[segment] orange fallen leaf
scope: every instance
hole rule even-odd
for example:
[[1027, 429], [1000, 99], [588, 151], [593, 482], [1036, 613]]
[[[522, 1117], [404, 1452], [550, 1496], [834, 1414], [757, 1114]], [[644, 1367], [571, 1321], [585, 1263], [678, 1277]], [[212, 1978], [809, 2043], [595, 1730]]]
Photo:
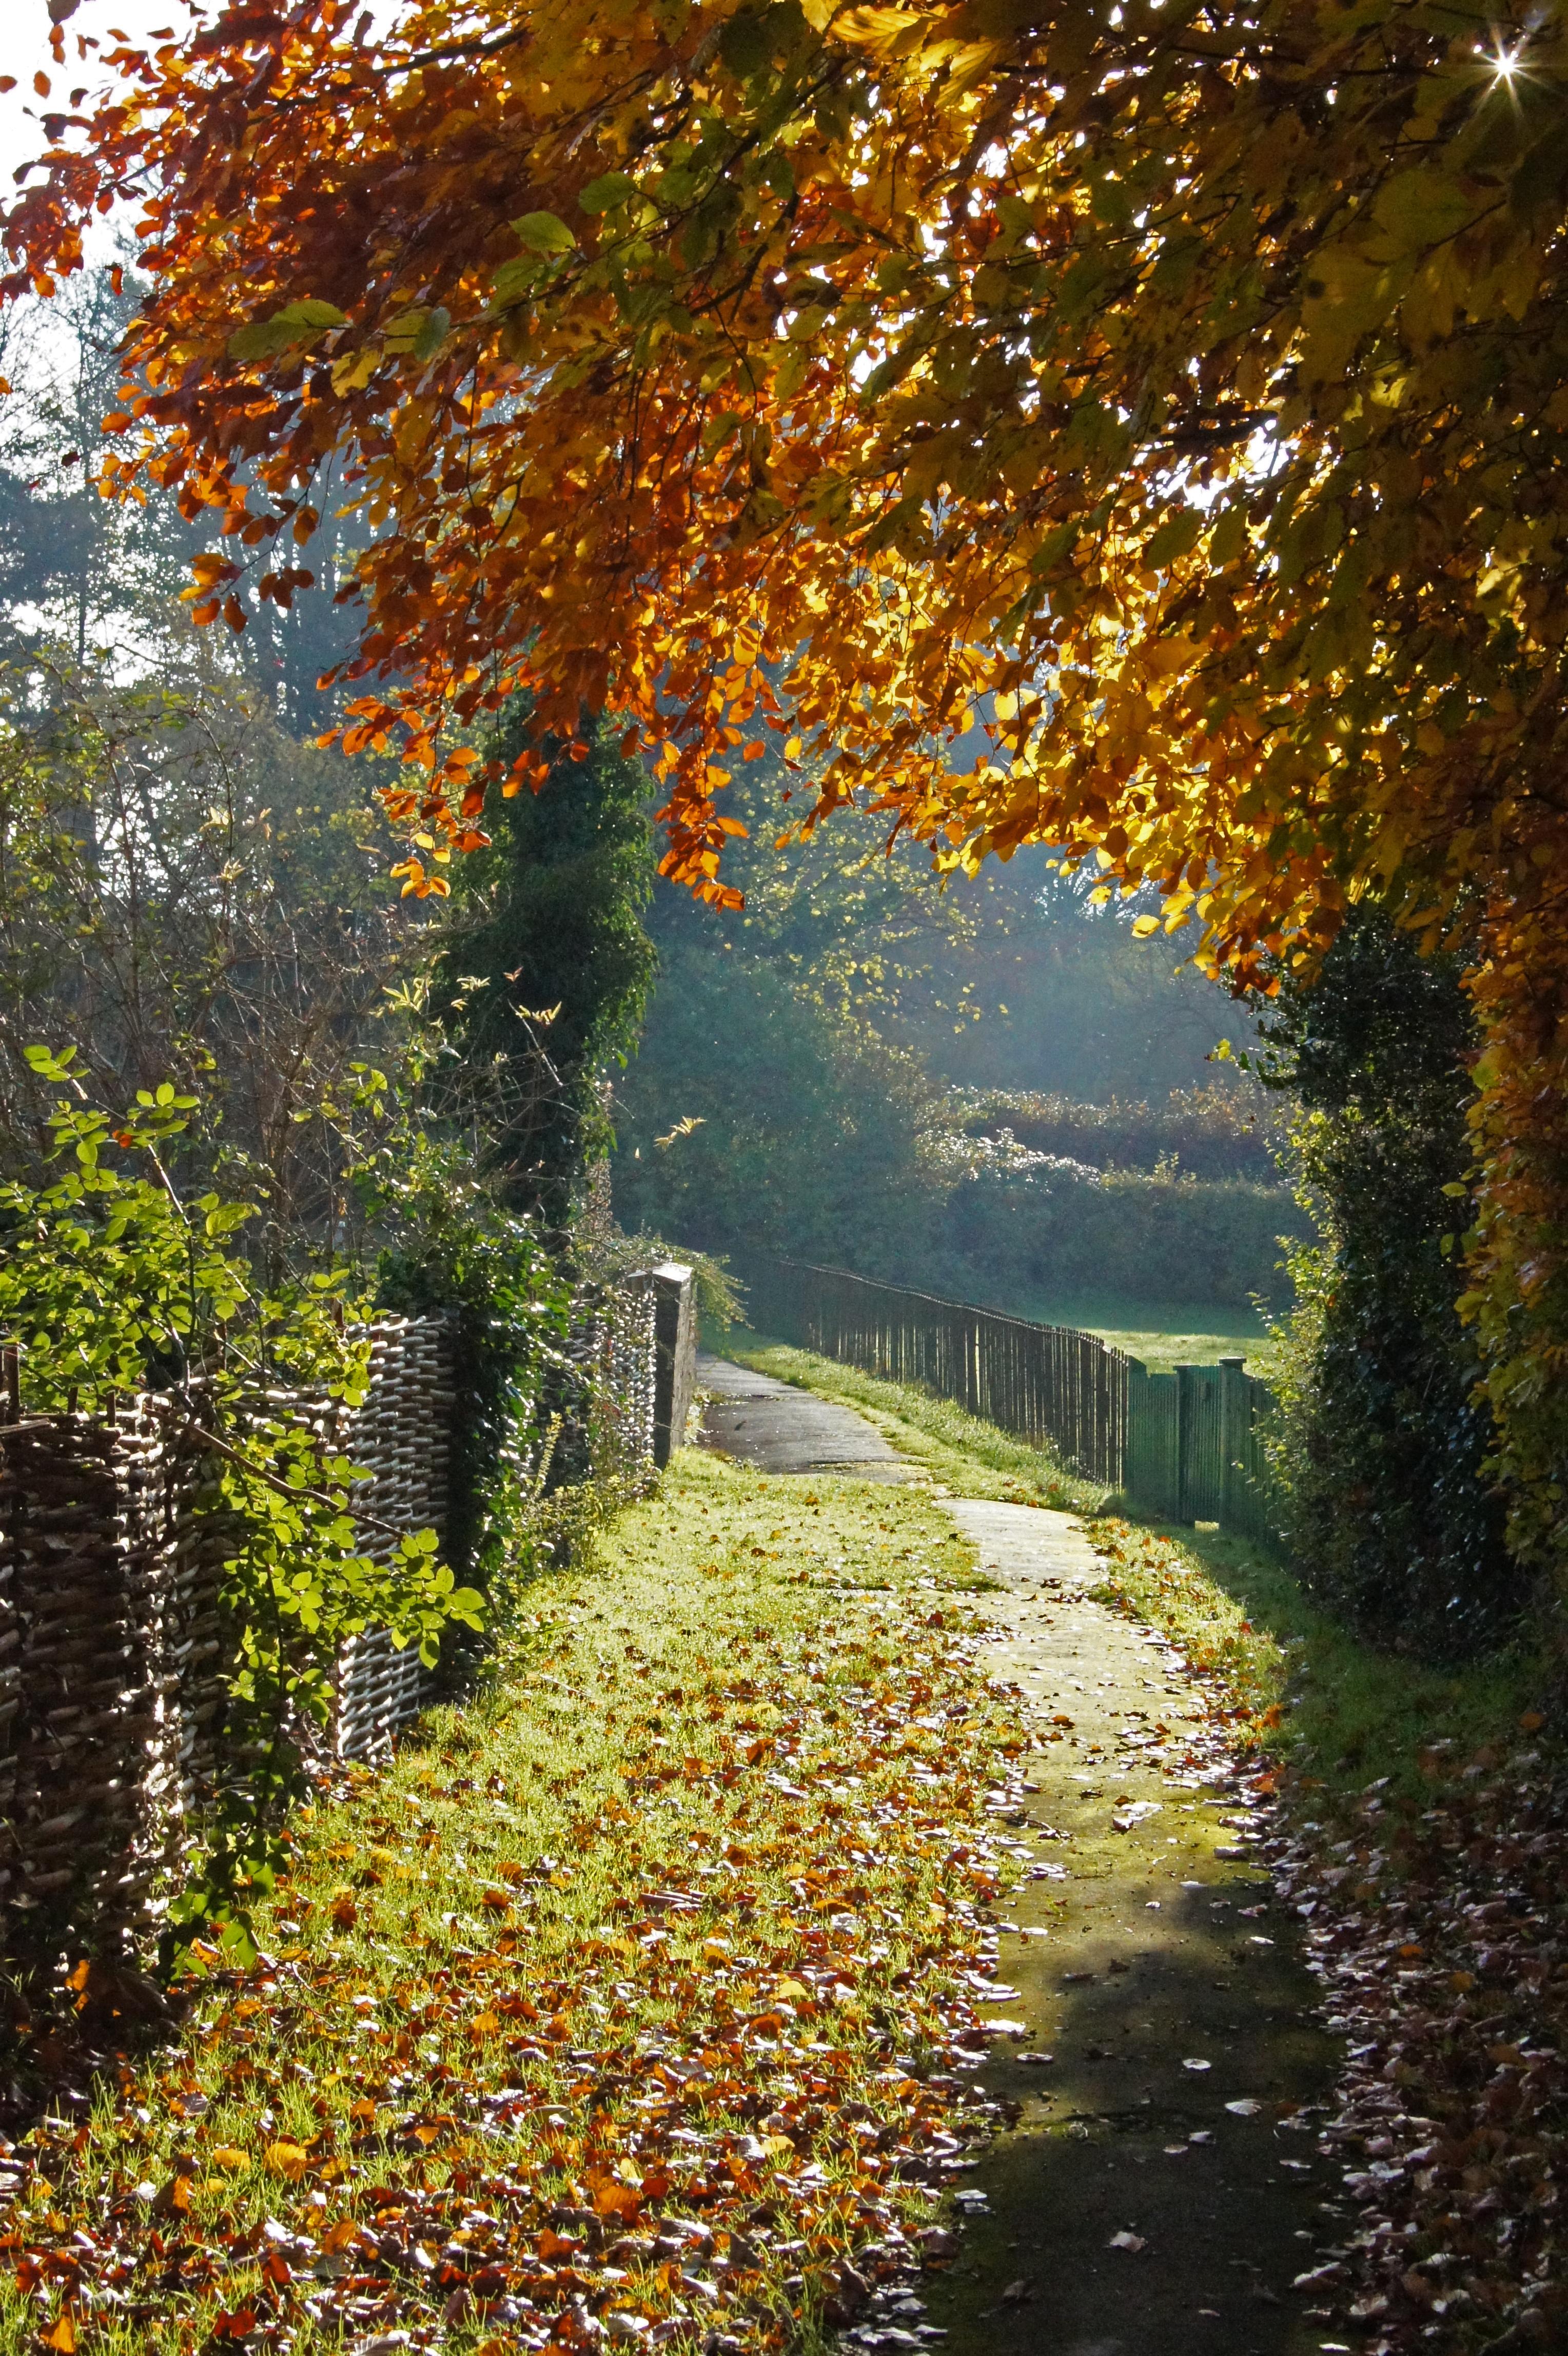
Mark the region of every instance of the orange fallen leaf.
[[257, 2318], [254, 2310], [247, 2307], [236, 2311], [221, 2311], [212, 2325], [211, 2338], [218, 2340], [242, 2341], [247, 2339], [255, 2329]]
[[248, 2169], [252, 2164], [251, 2157], [242, 2150], [231, 2147], [218, 2147], [209, 2155], [213, 2166], [228, 2171], [237, 2171]]
[[309, 2164], [309, 2154], [302, 2146], [285, 2139], [279, 2139], [267, 2147], [263, 2154], [264, 2164], [271, 2172], [290, 2181], [299, 2181]]
[[639, 2214], [644, 2205], [643, 2196], [639, 2187], [619, 2182], [613, 2179], [606, 2179], [594, 2189], [593, 2199], [596, 2212], [602, 2217], [617, 2217], [631, 2222]]
[[42, 2335], [41, 2344], [45, 2348], [60, 2352], [60, 2356], [73, 2356], [78, 2345], [76, 2330], [70, 2314], [63, 2314], [48, 2332]]

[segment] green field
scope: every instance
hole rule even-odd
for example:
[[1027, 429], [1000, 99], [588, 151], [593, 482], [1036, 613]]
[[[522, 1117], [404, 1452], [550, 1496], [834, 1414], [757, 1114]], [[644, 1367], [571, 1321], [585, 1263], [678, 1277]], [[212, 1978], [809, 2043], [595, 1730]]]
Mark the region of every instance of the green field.
[[1072, 1327], [1093, 1333], [1156, 1371], [1165, 1371], [1178, 1363], [1212, 1364], [1223, 1355], [1242, 1354], [1251, 1373], [1267, 1376], [1278, 1351], [1269, 1338], [1263, 1319], [1252, 1311], [1230, 1307], [1202, 1308], [1189, 1302], [1163, 1302], [1115, 1295], [1049, 1295], [1025, 1294], [984, 1304], [1037, 1323]]

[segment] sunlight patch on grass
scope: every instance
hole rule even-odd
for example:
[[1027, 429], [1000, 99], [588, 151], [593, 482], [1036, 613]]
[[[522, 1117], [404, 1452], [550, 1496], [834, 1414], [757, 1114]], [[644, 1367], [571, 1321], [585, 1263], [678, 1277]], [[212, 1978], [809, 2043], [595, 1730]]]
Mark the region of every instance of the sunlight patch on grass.
[[816, 2344], [845, 2254], [931, 2221], [946, 2131], [978, 2133], [983, 2109], [943, 2068], [971, 2024], [982, 1914], [1015, 1872], [1002, 1863], [987, 1791], [1026, 1745], [1007, 1697], [991, 1692], [972, 1655], [974, 1553], [928, 1494], [846, 1480], [772, 1479], [685, 1451], [651, 1500], [620, 1516], [586, 1567], [541, 1579], [521, 1676], [467, 1709], [435, 1712], [383, 1772], [358, 1771], [294, 1824], [294, 1871], [259, 1918], [263, 1965], [195, 1988], [187, 2021], [152, 2058], [105, 2076], [91, 2119], [45, 2116], [6, 2165], [24, 2175], [5, 2212], [14, 2263], [0, 2291], [0, 2350], [33, 2350], [72, 2304], [94, 2349], [195, 2351], [228, 2339], [303, 2352], [409, 2329], [456, 2352], [539, 2345], [578, 2297], [618, 2336], [693, 2350], [716, 2328], [754, 2347]]

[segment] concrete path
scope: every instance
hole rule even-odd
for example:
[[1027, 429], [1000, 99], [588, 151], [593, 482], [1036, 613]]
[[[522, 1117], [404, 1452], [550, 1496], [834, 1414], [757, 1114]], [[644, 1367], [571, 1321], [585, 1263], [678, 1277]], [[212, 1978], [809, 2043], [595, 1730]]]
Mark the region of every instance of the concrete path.
[[[1345, 2344], [1294, 2278], [1333, 2258], [1345, 2214], [1300, 2106], [1328, 2098], [1337, 2050], [1312, 2019], [1318, 1989], [1298, 1962], [1292, 1921], [1247, 1853], [1262, 1820], [1180, 1655], [1160, 1637], [1093, 1599], [1099, 1567], [1086, 1531], [1070, 1515], [1026, 1506], [953, 1498], [946, 1504], [995, 1587], [980, 1600], [994, 1631], [986, 1668], [1018, 1691], [1036, 1744], [1006, 1794], [1015, 1850], [1029, 1875], [998, 1938], [995, 2019], [983, 2078], [1014, 2120], [958, 2185], [967, 2222], [957, 2265], [921, 2286], [945, 2356], [1305, 2356]], [[791, 1387], [707, 1359], [700, 1368], [713, 1443], [768, 1471], [844, 1471], [880, 1480], [913, 1473], [862, 1418]], [[844, 2333], [847, 2348], [908, 2345], [912, 2302]]]
[[880, 1433], [855, 1412], [783, 1382], [701, 1353], [697, 1361], [697, 1388], [713, 1395], [703, 1419], [703, 1443], [772, 1473], [849, 1472], [865, 1479], [903, 1482], [917, 1478], [916, 1469], [898, 1456]]
[[999, 2012], [1026, 2033], [992, 2038], [985, 2083], [1019, 2115], [964, 2181], [976, 2190], [959, 2266], [929, 2294], [951, 2356], [1302, 2356], [1333, 2343], [1332, 2325], [1290, 2286], [1325, 2254], [1314, 2245], [1334, 2233], [1317, 2205], [1335, 2193], [1298, 2107], [1330, 2092], [1337, 2049], [1308, 2017], [1319, 1992], [1296, 1958], [1293, 1922], [1245, 1853], [1259, 1821], [1177, 1653], [1152, 1633], [1091, 1599], [1097, 1558], [1071, 1516], [1025, 1506], [955, 1500], [949, 1508], [1004, 1592], [988, 1595], [990, 1674], [1019, 1687], [1038, 1735], [1013, 1820], [1032, 1874], [998, 1943]]

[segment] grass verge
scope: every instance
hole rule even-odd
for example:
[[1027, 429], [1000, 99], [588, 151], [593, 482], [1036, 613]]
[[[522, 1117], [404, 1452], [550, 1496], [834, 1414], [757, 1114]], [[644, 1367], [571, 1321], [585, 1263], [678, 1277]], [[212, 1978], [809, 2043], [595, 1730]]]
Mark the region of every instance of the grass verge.
[[929, 1496], [880, 1485], [769, 1479], [691, 1451], [599, 1540], [594, 1561], [535, 1587], [531, 1660], [521, 1676], [467, 1711], [437, 1713], [383, 1773], [359, 1772], [295, 1822], [293, 1871], [262, 1914], [262, 1964], [194, 1987], [184, 2021], [150, 2060], [113, 2053], [0, 2157], [9, 2267], [0, 2291], [0, 2349], [94, 2351], [426, 2348], [491, 2356], [521, 2347], [810, 2348], [863, 2301], [877, 2252], [908, 2252], [983, 2111], [944, 2066], [972, 2015], [982, 1914], [1002, 1885], [986, 1790], [1025, 1742], [1005, 1700], [984, 1685], [967, 1631], [974, 1556]]
[[1062, 1464], [1060, 1461], [915, 1386], [883, 1380], [793, 1346], [775, 1343], [739, 1328], [729, 1331], [723, 1354], [735, 1363], [852, 1407], [864, 1415], [899, 1452], [922, 1468], [935, 1483], [965, 1496], [1037, 1504], [1079, 1512], [1094, 1512], [1103, 1504], [1105, 1492]]
[[1438, 1761], [1453, 1757], [1490, 1764], [1490, 1753], [1513, 1746], [1526, 1719], [1541, 1736], [1549, 1713], [1544, 1699], [1555, 1679], [1542, 1651], [1527, 1644], [1467, 1663], [1444, 1667], [1379, 1650], [1315, 1605], [1287, 1569], [1233, 1537], [1107, 1517], [1091, 1524], [1091, 1535], [1106, 1559], [1106, 1592], [1175, 1637], [1196, 1665], [1224, 1676], [1260, 1744], [1287, 1762], [1329, 1803], [1361, 1793], [1369, 1782], [1387, 1778], [1391, 1798], [1413, 1800], [1430, 1789]]

